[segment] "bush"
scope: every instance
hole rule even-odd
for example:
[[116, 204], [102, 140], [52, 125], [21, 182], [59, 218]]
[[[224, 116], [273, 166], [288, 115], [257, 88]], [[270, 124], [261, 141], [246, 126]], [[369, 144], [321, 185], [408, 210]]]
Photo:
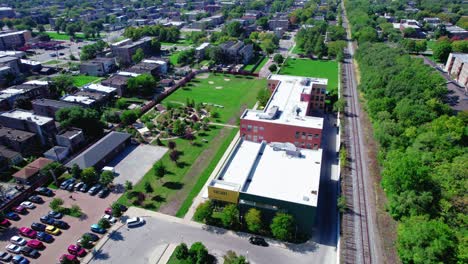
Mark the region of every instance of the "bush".
[[81, 243], [80, 243], [82, 247], [88, 249], [92, 247], [91, 238], [92, 237], [88, 234], [84, 234], [81, 239]]
[[212, 216], [214, 208], [213, 204], [211, 200], [209, 200], [205, 202], [198, 205], [195, 212], [193, 217], [195, 221], [200, 222], [209, 222], [212, 218]]
[[111, 226], [110, 222], [106, 219], [100, 219], [98, 223], [98, 226], [105, 229], [109, 228]]
[[187, 245], [184, 243], [182, 243], [178, 245], [175, 250], [175, 254], [176, 258], [180, 260], [184, 260], [188, 258], [189, 254]]
[[57, 211], [59, 210], [64, 203], [64, 201], [60, 198], [55, 198], [50, 202], [49, 206], [52, 210]]
[[291, 240], [292, 238], [293, 233], [294, 229], [294, 220], [293, 216], [288, 214], [282, 213], [277, 213], [275, 217], [274, 217], [270, 226], [271, 230], [272, 233], [275, 238], [282, 240]]
[[232, 204], [225, 206], [222, 211], [221, 220], [223, 224], [224, 227], [229, 228], [233, 228], [237, 227], [239, 223], [238, 218], [239, 220], [239, 210], [237, 209], [237, 205], [233, 204]]
[[133, 189], [133, 185], [132, 182], [131, 182], [127, 180], [125, 183], [125, 189], [127, 192]]
[[271, 64], [273, 65], [270, 65], [268, 69], [269, 69], [270, 72], [276, 72], [277, 70], [278, 69], [276, 64]]
[[258, 209], [252, 208], [251, 209], [250, 208], [244, 218], [245, 220], [247, 225], [247, 229], [252, 232], [257, 233], [261, 230], [262, 226], [261, 212]]
[[199, 264], [206, 263], [207, 261], [208, 256], [208, 252], [205, 246], [200, 242], [197, 242], [193, 243], [189, 251], [189, 255], [191, 260], [191, 263], [195, 263]]
[[111, 206], [112, 212], [112, 216], [116, 217], [120, 217], [122, 215], [121, 204], [120, 204], [116, 202], [114, 202]]
[[69, 211], [69, 215], [76, 217], [81, 217], [83, 213], [82, 212], [81, 208], [77, 205], [76, 204], [72, 205], [72, 206]]

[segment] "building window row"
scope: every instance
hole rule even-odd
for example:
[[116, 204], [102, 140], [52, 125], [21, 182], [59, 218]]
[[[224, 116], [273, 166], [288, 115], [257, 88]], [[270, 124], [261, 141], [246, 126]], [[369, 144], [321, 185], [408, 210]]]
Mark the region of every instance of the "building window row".
[[313, 138], [320, 138], [320, 134], [315, 134], [303, 132], [296, 131], [295, 136], [296, 139], [298, 139], [300, 138], [304, 140], [313, 140]]

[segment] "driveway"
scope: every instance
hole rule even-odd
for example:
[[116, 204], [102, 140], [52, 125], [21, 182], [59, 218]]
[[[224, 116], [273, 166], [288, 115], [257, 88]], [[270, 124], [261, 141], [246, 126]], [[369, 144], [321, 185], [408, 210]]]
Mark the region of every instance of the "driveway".
[[131, 181], [134, 185], [149, 171], [155, 162], [162, 158], [162, 156], [166, 153], [168, 149], [163, 147], [142, 144], [137, 146], [130, 146], [121, 153], [111, 162], [107, 166], [115, 167], [116, 177], [114, 181], [115, 184], [123, 184], [127, 181]]
[[30, 210], [27, 215], [21, 215], [21, 219], [18, 222], [12, 221], [12, 226], [5, 232], [0, 235], [0, 251], [4, 251], [5, 247], [9, 244], [10, 237], [18, 234], [18, 229], [24, 226], [29, 227], [34, 222], [40, 222], [38, 219], [52, 209], [49, 208], [49, 202], [54, 198], [60, 198], [64, 200], [64, 207], [71, 207], [74, 203], [80, 206], [84, 215], [81, 219], [68, 216], [64, 216], [62, 220], [68, 223], [71, 227], [67, 230], [62, 230], [62, 234], [55, 237], [55, 241], [50, 244], [45, 243], [46, 249], [41, 251], [41, 255], [38, 259], [32, 260], [32, 263], [49, 264], [58, 263], [58, 259], [62, 254], [66, 253], [68, 245], [76, 242], [85, 232], [89, 232], [89, 226], [97, 222], [102, 216], [105, 209], [120, 196], [112, 193], [104, 199], [99, 198], [96, 196], [91, 196], [86, 193], [76, 192], [72, 194], [74, 200], [70, 199], [70, 192], [56, 189], [54, 197], [47, 197], [41, 196], [46, 202], [39, 205], [34, 209]]

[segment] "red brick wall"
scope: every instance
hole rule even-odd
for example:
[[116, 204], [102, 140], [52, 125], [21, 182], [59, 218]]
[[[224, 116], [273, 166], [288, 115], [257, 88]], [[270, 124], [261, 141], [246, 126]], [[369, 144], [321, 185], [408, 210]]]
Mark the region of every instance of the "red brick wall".
[[[320, 148], [321, 140], [321, 129], [299, 127], [295, 126], [266, 122], [241, 119], [240, 135], [245, 137], [246, 140], [260, 142], [264, 140], [268, 142], [289, 142], [294, 144], [298, 147], [311, 149]], [[297, 139], [296, 136], [297, 132], [299, 133]], [[250, 131], [249, 130], [249, 125], [251, 126]]]

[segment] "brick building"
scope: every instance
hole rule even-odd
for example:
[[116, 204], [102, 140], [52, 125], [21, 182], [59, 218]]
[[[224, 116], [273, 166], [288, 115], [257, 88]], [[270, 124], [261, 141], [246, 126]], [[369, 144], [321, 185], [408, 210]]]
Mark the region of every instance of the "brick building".
[[0, 90], [0, 110], [9, 110], [13, 108], [16, 100], [21, 97], [25, 98], [29, 100], [33, 100], [37, 98], [43, 98], [49, 96], [49, 85], [47, 81], [40, 81], [34, 80], [36, 81], [29, 81], [19, 85], [13, 86], [3, 90]]
[[55, 119], [55, 115], [58, 110], [65, 108], [80, 106], [77, 104], [70, 102], [62, 101], [47, 99], [37, 99], [32, 101], [33, 112], [38, 115], [50, 117]]
[[457, 83], [465, 88], [465, 92], [467, 92], [468, 84], [468, 54], [458, 53], [450, 53], [450, 54], [445, 66], [445, 71], [449, 73], [450, 75]]
[[117, 60], [121, 64], [128, 65], [132, 63], [132, 56], [136, 53], [137, 49], [141, 48], [145, 54], [149, 53], [151, 44], [151, 37], [144, 37], [139, 40], [134, 42], [127, 40], [122, 41], [118, 43], [111, 45], [111, 49], [113, 54]]
[[10, 50], [18, 48], [23, 47], [27, 41], [29, 41], [32, 37], [31, 32], [27, 30], [22, 30], [24, 31], [20, 31], [6, 32], [0, 33], [0, 50]]
[[24, 131], [6, 127], [0, 126], [0, 144], [24, 155], [31, 155], [37, 148], [39, 146], [37, 138], [35, 133]]
[[259, 142], [286, 142], [293, 143], [296, 147], [310, 149], [316, 149], [320, 148], [323, 123], [323, 118], [312, 116], [313, 113], [320, 112], [324, 109], [325, 92], [328, 81], [327, 79], [308, 78], [282, 75], [271, 75], [268, 81], [268, 88], [272, 93], [271, 98], [263, 110], [245, 110], [240, 119], [241, 128], [240, 130], [241, 136], [250, 141]]
[[80, 66], [80, 73], [89, 75], [94, 76], [103, 76], [112, 72], [116, 70], [117, 68], [116, 61], [115, 63], [115, 58], [95, 58], [95, 59], [81, 63]]

